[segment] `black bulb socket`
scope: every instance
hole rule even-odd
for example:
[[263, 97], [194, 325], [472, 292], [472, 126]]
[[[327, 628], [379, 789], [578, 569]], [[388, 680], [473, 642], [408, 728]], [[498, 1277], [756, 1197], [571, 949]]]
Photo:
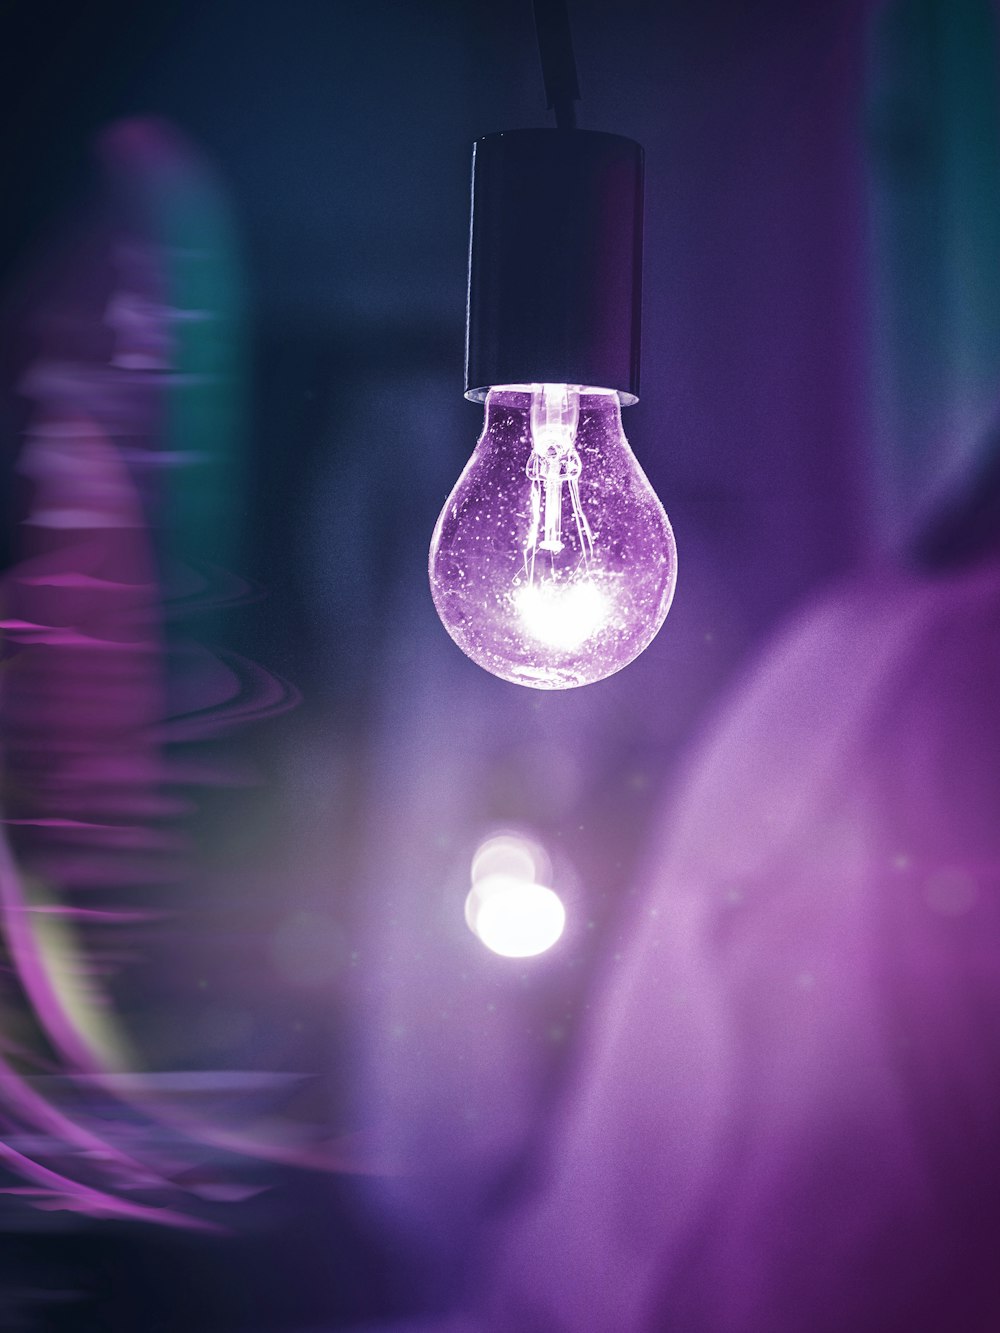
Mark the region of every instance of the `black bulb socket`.
[[553, 382], [614, 389], [624, 405], [639, 398], [643, 206], [643, 150], [637, 142], [617, 135], [573, 129], [532, 129], [490, 134], [474, 144], [466, 349], [466, 399], [483, 402], [490, 387]]

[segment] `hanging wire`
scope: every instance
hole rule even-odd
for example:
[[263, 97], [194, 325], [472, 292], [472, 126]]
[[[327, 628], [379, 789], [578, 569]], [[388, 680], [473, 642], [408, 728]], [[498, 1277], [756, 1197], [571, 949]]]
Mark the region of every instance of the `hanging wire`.
[[534, 16], [548, 109], [554, 110], [557, 129], [576, 129], [576, 102], [580, 96], [570, 23], [566, 0], [533, 0]]

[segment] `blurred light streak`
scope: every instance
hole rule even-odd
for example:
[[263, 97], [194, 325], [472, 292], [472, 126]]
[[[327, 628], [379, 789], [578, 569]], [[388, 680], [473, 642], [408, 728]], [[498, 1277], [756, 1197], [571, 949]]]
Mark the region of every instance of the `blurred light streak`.
[[137, 890], [184, 881], [192, 859], [184, 818], [195, 803], [177, 787], [229, 783], [233, 764], [172, 754], [169, 746], [210, 740], [297, 704], [296, 689], [237, 653], [207, 650], [183, 637], [183, 621], [197, 613], [207, 627], [214, 613], [263, 595], [217, 562], [235, 555], [242, 467], [240, 285], [226, 205], [211, 170], [169, 125], [137, 120], [111, 127], [98, 145], [105, 178], [96, 205], [26, 282], [12, 321], [19, 346], [9, 389], [21, 402], [15, 493], [21, 514], [14, 563], [0, 583], [0, 756], [4, 777], [0, 810], [0, 927], [8, 958], [0, 1049], [0, 1162], [31, 1185], [7, 1191], [33, 1200], [35, 1207], [213, 1230], [194, 1202], [235, 1203], [263, 1187], [227, 1177], [235, 1168], [228, 1155], [336, 1170], [350, 1158], [334, 1144], [316, 1146], [314, 1132], [263, 1114], [259, 1101], [282, 1093], [283, 1079], [261, 1074], [252, 1100], [212, 1073], [196, 1072], [182, 1091], [130, 1070], [138, 1063], [114, 1008], [107, 980], [141, 948], [140, 931], [173, 915], [158, 898], [150, 909], [128, 900]]

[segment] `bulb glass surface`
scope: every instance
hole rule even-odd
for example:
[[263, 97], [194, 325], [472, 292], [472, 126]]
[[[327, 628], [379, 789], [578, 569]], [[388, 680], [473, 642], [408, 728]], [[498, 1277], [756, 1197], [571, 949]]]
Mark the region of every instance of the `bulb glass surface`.
[[670, 522], [623, 435], [618, 397], [612, 390], [538, 383], [492, 389], [487, 397], [485, 427], [474, 453], [441, 512], [430, 547], [430, 580], [435, 606], [450, 636], [472, 660], [502, 679], [541, 689], [562, 689], [593, 683], [623, 668], [649, 645], [669, 610], [676, 579], [676, 551]]

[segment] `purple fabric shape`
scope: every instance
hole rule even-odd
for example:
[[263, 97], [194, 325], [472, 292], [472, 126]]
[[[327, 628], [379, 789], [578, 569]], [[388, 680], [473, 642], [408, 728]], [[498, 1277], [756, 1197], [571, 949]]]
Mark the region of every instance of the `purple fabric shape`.
[[994, 1259], [1000, 1219], [1000, 729], [1000, 567], [935, 581], [870, 574], [811, 610], [777, 642], [704, 740], [650, 867], [627, 945], [610, 971], [578, 1069], [529, 1199], [493, 1225], [484, 1242], [478, 1308], [486, 1329], [549, 1332], [844, 1333], [956, 1329], [984, 1333], [1000, 1327], [1000, 1284]]

